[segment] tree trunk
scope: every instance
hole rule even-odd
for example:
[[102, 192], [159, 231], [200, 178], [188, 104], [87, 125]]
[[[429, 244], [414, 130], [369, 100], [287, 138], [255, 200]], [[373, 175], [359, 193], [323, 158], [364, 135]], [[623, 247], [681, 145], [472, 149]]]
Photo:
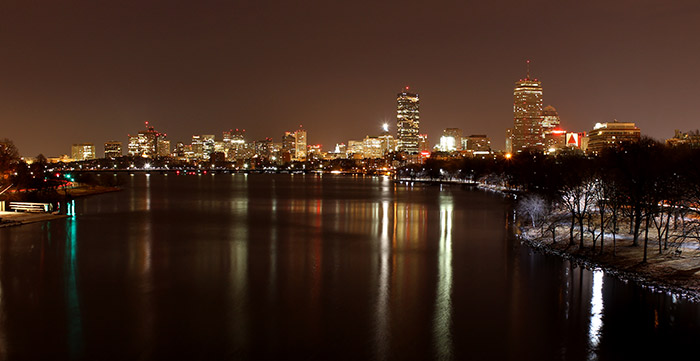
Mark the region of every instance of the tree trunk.
[[634, 211], [634, 220], [633, 241], [633, 246], [638, 246], [638, 242], [639, 232], [641, 225], [642, 220], [641, 207], [637, 206]]
[[670, 231], [669, 227], [672, 214], [674, 213], [673, 209], [672, 211], [668, 213], [666, 222], [665, 226], [664, 245], [664, 250], [667, 250], [668, 248], [667, 244], [668, 242], [668, 235]]
[[646, 263], [647, 261], [647, 257], [648, 237], [648, 224], [649, 218], [648, 214], [645, 218], [645, 231], [644, 242], [643, 259], [643, 263]]
[[572, 212], [572, 216], [570, 226], [570, 240], [569, 245], [571, 246], [575, 244], [574, 242], [573, 229], [574, 231], [575, 222], [575, 218]]
[[579, 219], [580, 241], [580, 249], [583, 249], [584, 247], [584, 233], [583, 220], [583, 216], [580, 216]]
[[[664, 228], [662, 223], [659, 223], [658, 227], [655, 228], [657, 228], [658, 248], [658, 252], [660, 256], [662, 253], [662, 237], [663, 233], [662, 229]], [[663, 222], [663, 214], [660, 214], [659, 218], [659, 222]]]
[[601, 229], [601, 233], [600, 237], [601, 237], [600, 248], [600, 252], [601, 256], [603, 254], [604, 242], [605, 233], [604, 222], [604, 208], [600, 207], [600, 215]]

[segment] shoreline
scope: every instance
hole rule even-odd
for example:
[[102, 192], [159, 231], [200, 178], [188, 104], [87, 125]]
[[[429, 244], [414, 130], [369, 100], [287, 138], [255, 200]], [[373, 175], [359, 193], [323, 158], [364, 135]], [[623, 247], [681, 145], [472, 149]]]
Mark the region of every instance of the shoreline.
[[554, 255], [590, 270], [600, 269], [606, 274], [614, 277], [626, 283], [633, 282], [654, 292], [672, 294], [693, 302], [700, 302], [700, 258], [693, 255], [688, 257], [665, 254], [659, 255], [655, 248], [649, 247], [649, 258], [647, 263], [643, 263], [636, 258], [643, 249], [643, 245], [632, 246], [630, 240], [624, 239], [618, 239], [616, 249], [617, 255], [613, 256], [610, 252], [612, 245], [606, 242], [606, 250], [604, 254], [598, 254], [598, 248], [593, 252], [591, 241], [586, 239], [583, 250], [579, 249], [577, 240], [575, 245], [568, 246], [568, 237], [557, 237], [557, 242], [553, 244], [551, 238], [533, 236], [534, 230], [530, 227], [521, 227], [521, 234], [515, 234], [521, 243], [534, 251], [550, 255]]
[[[4, 212], [0, 212], [0, 228], [19, 226], [32, 223], [52, 221], [54, 220], [67, 218], [71, 216], [65, 214], [49, 213], [15, 212], [6, 211]], [[80, 198], [95, 195], [120, 191], [124, 189], [118, 187], [96, 186], [80, 186], [74, 188], [64, 189], [62, 197]]]
[[11, 227], [40, 222], [50, 221], [58, 219], [62, 219], [70, 217], [70, 216], [64, 214], [42, 213], [14, 212], [0, 212], [0, 228]]
[[80, 186], [78, 187], [70, 188], [59, 191], [59, 194], [64, 192], [74, 198], [84, 197], [94, 195], [115, 192], [124, 190], [120, 187], [100, 186]]

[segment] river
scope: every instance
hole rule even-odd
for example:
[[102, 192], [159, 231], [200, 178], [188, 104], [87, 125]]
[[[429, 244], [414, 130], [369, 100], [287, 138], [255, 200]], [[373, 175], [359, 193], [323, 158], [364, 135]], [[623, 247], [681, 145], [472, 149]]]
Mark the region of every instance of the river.
[[382, 360], [475, 359], [504, 360], [675, 359], [692, 352], [700, 334], [700, 305], [672, 295], [662, 294], [530, 250], [513, 237], [511, 202], [500, 195], [453, 186], [401, 185], [382, 177], [250, 174], [153, 175], [137, 174], [128, 178], [124, 191], [77, 199], [74, 216], [65, 219], [0, 229], [0, 355], [2, 359], [69, 359], [110, 360], [235, 359]]

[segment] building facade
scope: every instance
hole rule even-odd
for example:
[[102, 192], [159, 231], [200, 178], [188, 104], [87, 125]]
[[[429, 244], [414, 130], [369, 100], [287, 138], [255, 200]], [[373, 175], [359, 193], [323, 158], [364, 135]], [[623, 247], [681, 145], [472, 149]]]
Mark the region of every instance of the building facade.
[[397, 94], [397, 129], [398, 151], [412, 154], [420, 152], [419, 128], [420, 124], [419, 107], [419, 98], [418, 94], [409, 92], [407, 86], [404, 91]]

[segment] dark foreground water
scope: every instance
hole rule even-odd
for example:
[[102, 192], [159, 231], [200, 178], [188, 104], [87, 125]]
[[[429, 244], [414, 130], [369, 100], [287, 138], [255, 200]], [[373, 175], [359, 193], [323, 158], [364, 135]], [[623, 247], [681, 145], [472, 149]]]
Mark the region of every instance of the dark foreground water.
[[700, 306], [675, 297], [654, 293], [572, 265], [557, 258], [534, 253], [511, 238], [509, 202], [498, 195], [452, 187], [405, 187], [381, 178], [280, 175], [217, 175], [189, 176], [135, 175], [125, 191], [77, 200], [75, 217], [47, 223], [0, 229], [0, 355], [2, 359], [193, 360], [242, 359], [490, 359], [531, 360], [560, 359], [673, 359], [697, 353], [694, 347], [700, 338]]

